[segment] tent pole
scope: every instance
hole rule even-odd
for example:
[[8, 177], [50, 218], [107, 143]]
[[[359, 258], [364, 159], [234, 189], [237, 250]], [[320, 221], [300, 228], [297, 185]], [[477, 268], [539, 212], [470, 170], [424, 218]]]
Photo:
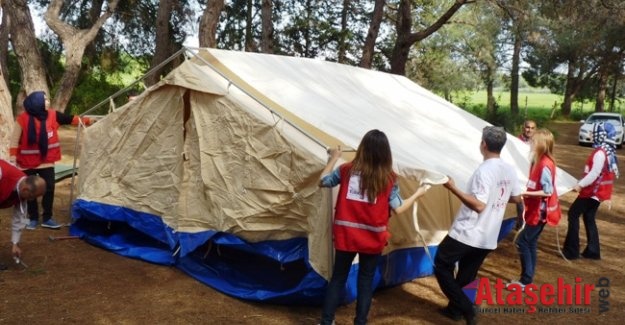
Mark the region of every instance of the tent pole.
[[74, 146], [74, 156], [72, 169], [72, 173], [70, 189], [70, 193], [68, 209], [68, 214], [70, 217], [70, 224], [72, 224], [74, 220], [73, 219], [72, 213], [73, 195], [75, 183], [76, 168], [77, 162], [77, 157], [79, 153], [78, 151], [79, 149], [80, 133], [83, 123], [81, 118], [77, 128]]

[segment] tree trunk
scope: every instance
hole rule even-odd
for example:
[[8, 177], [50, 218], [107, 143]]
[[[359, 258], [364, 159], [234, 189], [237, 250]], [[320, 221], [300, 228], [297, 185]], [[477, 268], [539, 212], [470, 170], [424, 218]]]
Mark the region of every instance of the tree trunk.
[[8, 150], [10, 142], [11, 132], [13, 128], [14, 119], [12, 110], [11, 95], [5, 80], [6, 75], [3, 67], [0, 67], [0, 159], [8, 160]]
[[200, 20], [199, 37], [199, 43], [200, 47], [209, 47], [213, 48], [217, 46], [216, 38], [216, 34], [220, 16], [224, 6], [224, 0], [209, 0], [206, 7]]
[[60, 12], [63, 4], [63, 0], [52, 0], [44, 15], [44, 19], [48, 25], [61, 39], [65, 50], [65, 70], [51, 106], [60, 111], [64, 112], [70, 100], [81, 70], [83, 56], [86, 48], [96, 37], [100, 29], [106, 21], [114, 12], [119, 0], [110, 0], [106, 10], [102, 10], [102, 14], [89, 29], [78, 29], [62, 21], [60, 17]]
[[254, 40], [253, 33], [253, 0], [247, 0], [246, 24], [245, 31], [245, 52], [255, 52], [255, 45], [253, 44]]
[[486, 83], [487, 98], [487, 102], [486, 106], [489, 117], [490, 116], [494, 117], [494, 116], [496, 112], [496, 108], [494, 94], [494, 79], [489, 77]]
[[[89, 22], [91, 25], [95, 24], [100, 16], [100, 12], [103, 5], [104, 0], [92, 0], [91, 5], [89, 12]], [[96, 45], [96, 41], [89, 43], [86, 48], [84, 56], [88, 59], [89, 65], [96, 58], [97, 54]]]
[[519, 77], [520, 55], [522, 44], [522, 39], [520, 33], [516, 32], [514, 36], [514, 40], [512, 60], [511, 75], [510, 94], [510, 107], [512, 115], [517, 116], [519, 113], [519, 105], [518, 101], [519, 85]]
[[[2, 14], [2, 20], [0, 23], [0, 72], [4, 72], [2, 74], [5, 84], [9, 84], [8, 65], [8, 52], [9, 44], [10, 20], [8, 14]], [[8, 11], [4, 8], [6, 5], [0, 1], [2, 4], [0, 7], [0, 12], [5, 13]]]
[[12, 109], [12, 101], [10, 92], [8, 88], [7, 58], [8, 52], [8, 32], [10, 21], [4, 8], [1, 8], [5, 6], [3, 3], [0, 9], [2, 13], [2, 21], [0, 25], [0, 159], [9, 160], [8, 150], [10, 142], [11, 132], [13, 128], [14, 119]]
[[595, 112], [601, 112], [605, 111], [605, 102], [608, 84], [608, 73], [604, 69], [600, 69], [598, 76], [598, 89], [596, 99], [595, 108]]
[[392, 51], [391, 62], [391, 73], [402, 75], [405, 75], [405, 66], [411, 45], [410, 40], [410, 36], [412, 27], [411, 2], [408, 0], [401, 0], [398, 10], [398, 16], [396, 26], [396, 30], [397, 36], [395, 44]]
[[[561, 107], [562, 109], [562, 116], [569, 117], [572, 109], [572, 105], [576, 97], [579, 92], [588, 81], [591, 76], [595, 75], [596, 71], [593, 69], [588, 70], [583, 64], [579, 65], [575, 59], [570, 59], [568, 67], [567, 78], [565, 88], [564, 100]], [[581, 77], [584, 71], [588, 71], [585, 78]]]
[[348, 17], [348, 13], [350, 10], [350, 0], [343, 0], [343, 5], [341, 13], [341, 29], [339, 34], [338, 47], [338, 63], [344, 63], [346, 59], [347, 46], [346, 41], [347, 36], [348, 32], [347, 23]]
[[310, 23], [314, 18], [315, 20], [314, 13], [312, 7], [312, 0], [306, 0], [305, 8], [306, 16], [307, 27], [304, 30], [304, 57], [308, 58], [312, 57], [311, 53], [312, 40], [311, 42]]
[[145, 79], [147, 86], [152, 85], [160, 81], [163, 70], [164, 72], [164, 66], [157, 70], [152, 71], [153, 68], [157, 66], [171, 56], [173, 46], [171, 45], [172, 37], [170, 22], [171, 15], [174, 4], [174, 0], [159, 0], [159, 5], [156, 24], [156, 41], [155, 52], [151, 62], [151, 72]]
[[261, 52], [266, 53], [270, 54], [274, 52], [273, 45], [273, 36], [274, 32], [272, 15], [273, 11], [273, 7], [272, 0], [262, 0], [261, 12], [262, 22]]
[[362, 57], [360, 63], [360, 67], [370, 69], [372, 65], [373, 58], [375, 47], [376, 40], [379, 33], [380, 26], [382, 21], [384, 10], [385, 0], [375, 0], [375, 4], [371, 20], [368, 31], [363, 48], [363, 52]]
[[23, 108], [22, 101], [28, 93], [35, 91], [42, 91], [49, 93], [48, 86], [46, 80], [46, 72], [38, 46], [31, 14], [26, 0], [4, 0], [4, 9], [6, 9], [11, 22], [10, 24], [11, 42], [20, 67], [22, 84], [20, 92], [17, 97], [17, 108], [16, 112], [20, 112]]
[[574, 92], [575, 68], [574, 64], [569, 63], [567, 75], [567, 79], [565, 87], [565, 92], [563, 102], [561, 108], [562, 115], [566, 117], [570, 116], [573, 101], [575, 96]]
[[612, 113], [613, 112], [615, 111], [615, 100], [617, 96], [617, 87], [619, 79], [621, 75], [621, 65], [620, 63], [616, 65], [616, 69], [614, 71], [613, 81], [611, 94], [610, 99], [610, 105], [609, 109]]
[[471, 2], [475, 2], [472, 0], [456, 0], [450, 8], [430, 26], [416, 33], [411, 33], [413, 20], [412, 13], [412, 0], [401, 0], [399, 7], [398, 17], [396, 27], [397, 38], [392, 52], [391, 63], [391, 73], [405, 75], [405, 66], [409, 56], [410, 48], [416, 43], [428, 37], [439, 29], [465, 4]]

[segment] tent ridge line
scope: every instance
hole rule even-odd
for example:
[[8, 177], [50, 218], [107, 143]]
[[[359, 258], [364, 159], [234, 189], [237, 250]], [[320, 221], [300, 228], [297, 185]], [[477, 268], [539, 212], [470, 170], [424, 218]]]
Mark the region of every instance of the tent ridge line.
[[[233, 80], [234, 78], [227, 75], [213, 64], [191, 50], [198, 50], [196, 51], [204, 50], [214, 63], [219, 64], [221, 68], [229, 72], [234, 76], [237, 75], [229, 69], [207, 50], [206, 49], [185, 47], [186, 50], [199, 60], [205, 64], [211, 69], [227, 81], [229, 85], [233, 85], [241, 91], [273, 114], [279, 117], [280, 119], [274, 126], [281, 121], [284, 121], [288, 124], [325, 149], [329, 145], [325, 143], [338, 144], [347, 147], [342, 141], [328, 134], [309, 123], [287, 110], [283, 108], [285, 114], [282, 114], [271, 107], [271, 105], [266, 103], [257, 96], [252, 93], [253, 92], [261, 93], [239, 77], [237, 81]], [[292, 119], [306, 125], [312, 129], [316, 130], [322, 137], [327, 138], [325, 142], [311, 134], [283, 115], [290, 115]], [[268, 97], [265, 97], [267, 101], [271, 102], [274, 106], [283, 107]]]

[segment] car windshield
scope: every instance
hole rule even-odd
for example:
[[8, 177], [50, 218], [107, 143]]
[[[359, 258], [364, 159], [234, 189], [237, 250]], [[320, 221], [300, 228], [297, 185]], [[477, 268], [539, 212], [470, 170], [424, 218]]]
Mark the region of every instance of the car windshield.
[[607, 121], [611, 123], [616, 125], [620, 125], [621, 123], [620, 119], [618, 116], [604, 115], [591, 115], [586, 121], [586, 123], [594, 123], [603, 121]]

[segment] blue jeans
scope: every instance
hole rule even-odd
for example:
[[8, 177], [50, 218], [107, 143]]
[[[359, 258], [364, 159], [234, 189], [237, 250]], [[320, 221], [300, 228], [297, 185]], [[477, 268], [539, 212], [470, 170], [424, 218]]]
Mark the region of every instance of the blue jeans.
[[587, 246], [582, 254], [586, 257], [596, 258], [600, 258], [600, 252], [599, 235], [595, 219], [596, 213], [601, 202], [591, 198], [578, 198], [571, 205], [568, 212], [568, 229], [563, 249], [563, 253], [567, 259], [578, 259], [580, 254], [579, 229], [579, 218], [583, 213], [583, 221], [585, 226], [587, 238]]
[[[335, 260], [333, 272], [331, 279], [328, 285], [323, 306], [322, 317], [320, 323], [322, 325], [330, 325], [334, 320], [336, 310], [340, 302], [340, 297], [345, 288], [346, 283], [352, 263], [357, 253], [341, 251], [337, 250], [335, 254]], [[357, 285], [357, 292], [356, 315], [354, 320], [354, 324], [366, 324], [369, 311], [371, 304], [373, 292], [373, 279], [378, 263], [379, 258], [381, 254], [368, 254], [358, 253], [359, 257]]]
[[537, 243], [540, 235], [544, 228], [545, 223], [540, 223], [537, 225], [532, 226], [527, 224], [517, 238], [516, 245], [520, 255], [521, 265], [521, 273], [520, 282], [523, 284], [528, 284], [532, 283], [534, 278], [537, 258]]

